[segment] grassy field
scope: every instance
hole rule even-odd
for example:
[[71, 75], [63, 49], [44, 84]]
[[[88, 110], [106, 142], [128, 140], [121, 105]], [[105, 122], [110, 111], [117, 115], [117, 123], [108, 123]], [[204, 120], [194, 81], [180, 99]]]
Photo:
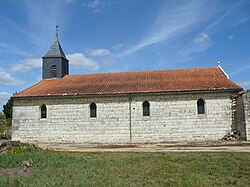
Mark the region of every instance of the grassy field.
[[2, 176], [0, 179], [0, 186], [67, 186], [246, 186], [250, 187], [250, 154], [246, 153], [74, 153], [43, 151], [24, 150], [19, 148], [17, 150], [4, 154], [0, 154], [0, 169], [3, 171], [8, 168], [22, 169], [22, 161], [32, 159], [33, 163], [32, 172], [24, 175], [13, 174], [12, 176]]

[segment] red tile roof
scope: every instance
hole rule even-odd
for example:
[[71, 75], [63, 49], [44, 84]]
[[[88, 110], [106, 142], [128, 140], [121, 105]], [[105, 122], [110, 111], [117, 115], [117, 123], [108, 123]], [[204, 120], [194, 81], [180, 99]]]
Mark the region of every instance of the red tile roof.
[[218, 66], [211, 68], [195, 68], [189, 69], [167, 70], [132, 72], [105, 73], [99, 74], [68, 75], [60, 79], [48, 80], [41, 80], [40, 82], [13, 96], [14, 98], [23, 97], [44, 97], [78, 95], [105, 95], [147, 93], [154, 93], [200, 91], [218, 91], [222, 90], [227, 91], [237, 91], [242, 90], [242, 88], [228, 79]]

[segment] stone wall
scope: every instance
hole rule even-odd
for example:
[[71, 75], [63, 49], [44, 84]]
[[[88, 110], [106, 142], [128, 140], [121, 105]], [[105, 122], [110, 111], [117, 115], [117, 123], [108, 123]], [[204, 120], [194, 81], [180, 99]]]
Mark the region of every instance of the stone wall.
[[[231, 103], [230, 97], [233, 93], [219, 93], [168, 94], [160, 95], [132, 95], [130, 101], [129, 96], [103, 97], [79, 97], [75, 98], [71, 97], [57, 98], [23, 99], [15, 99], [13, 110], [13, 140], [18, 140], [28, 142], [63, 142], [67, 143], [74, 142], [103, 143], [129, 143], [131, 138], [132, 142], [151, 142], [174, 141], [189, 141], [218, 140], [231, 131], [232, 120]], [[197, 100], [200, 98], [204, 99], [206, 114], [197, 114]], [[142, 102], [146, 100], [150, 103], [150, 116], [143, 116], [142, 109]], [[97, 106], [97, 118], [90, 118], [89, 105], [94, 101]], [[47, 119], [40, 119], [40, 108], [43, 104], [47, 105]]]
[[250, 90], [246, 91], [244, 90], [236, 94], [232, 97], [232, 120], [232, 129], [235, 129], [239, 131], [240, 133], [241, 138], [244, 140], [250, 140]]
[[244, 91], [242, 91], [232, 96], [232, 113], [233, 111], [232, 118], [232, 130], [236, 130], [240, 132], [240, 135], [243, 140], [245, 140], [247, 139], [246, 134], [246, 128], [245, 111], [245, 104], [244, 99], [245, 101], [244, 95], [246, 92]]
[[245, 115], [244, 113], [245, 118], [246, 132], [246, 138], [249, 142], [250, 138], [250, 90], [248, 90], [243, 96], [244, 103], [244, 107]]

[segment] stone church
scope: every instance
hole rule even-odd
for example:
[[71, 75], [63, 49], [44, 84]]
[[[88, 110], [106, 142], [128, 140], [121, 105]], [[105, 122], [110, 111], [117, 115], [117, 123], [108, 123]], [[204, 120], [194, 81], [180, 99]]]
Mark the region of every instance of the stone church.
[[[242, 120], [242, 116], [249, 116], [249, 111], [244, 106], [249, 105], [249, 94], [242, 93], [242, 88], [230, 80], [220, 65], [216, 67], [169, 70], [91, 74], [69, 75], [69, 61], [65, 55], [59, 42], [58, 36], [43, 59], [42, 70], [42, 80], [36, 84], [12, 96], [14, 101], [13, 112], [13, 122], [12, 139], [27, 142], [95, 143], [136, 143], [174, 141], [195, 141], [218, 140], [235, 128], [240, 129], [244, 139], [250, 138], [250, 123], [249, 118]], [[239, 108], [237, 103], [243, 103], [248, 101], [248, 103]]]

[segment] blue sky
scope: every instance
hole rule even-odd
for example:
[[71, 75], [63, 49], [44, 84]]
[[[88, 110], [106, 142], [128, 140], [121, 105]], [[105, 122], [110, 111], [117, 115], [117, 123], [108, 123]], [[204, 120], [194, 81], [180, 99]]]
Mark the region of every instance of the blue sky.
[[213, 67], [217, 65], [217, 60], [221, 61], [221, 65], [229, 75], [230, 79], [247, 89], [250, 87], [250, 1], [232, 0], [196, 0], [192, 1], [158, 0], [21, 0], [0, 0], [0, 107], [4, 104], [12, 93], [21, 91], [41, 80], [41, 58], [48, 50], [55, 38], [55, 26], [59, 24], [59, 40], [70, 63], [70, 74], [152, 70], [203, 67]]

